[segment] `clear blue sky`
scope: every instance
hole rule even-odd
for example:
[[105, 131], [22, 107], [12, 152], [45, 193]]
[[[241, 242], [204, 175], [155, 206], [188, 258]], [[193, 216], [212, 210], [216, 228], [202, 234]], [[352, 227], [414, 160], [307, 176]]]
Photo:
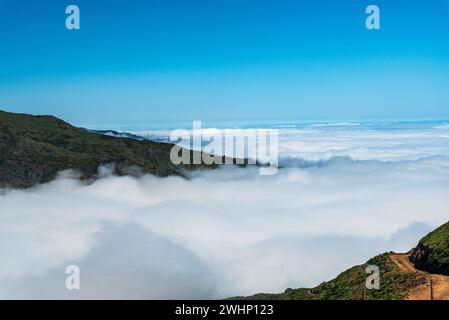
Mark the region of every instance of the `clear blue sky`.
[[[10, 111], [55, 115], [78, 125], [97, 127], [138, 126], [163, 122], [216, 121], [256, 121], [353, 120], [380, 118], [449, 118], [449, 0], [328, 0], [141, 0], [73, 0], [69, 1], [51, 0], [0, 0], [0, 108]], [[81, 31], [70, 31], [65, 28], [65, 6], [76, 3], [81, 9]], [[377, 4], [381, 10], [381, 31], [370, 31], [365, 28], [365, 9], [368, 4]]]

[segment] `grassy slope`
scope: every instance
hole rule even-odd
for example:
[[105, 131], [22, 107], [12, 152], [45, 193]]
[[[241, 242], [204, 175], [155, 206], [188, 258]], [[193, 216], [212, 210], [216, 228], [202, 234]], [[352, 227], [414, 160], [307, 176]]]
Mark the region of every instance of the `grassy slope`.
[[181, 175], [184, 168], [172, 164], [169, 156], [172, 145], [147, 141], [136, 141], [131, 139], [117, 138], [96, 134], [84, 129], [75, 127], [61, 120], [51, 116], [34, 116], [22, 114], [17, 114], [0, 111], [0, 187], [6, 187], [25, 188], [52, 180], [60, 170], [73, 169], [82, 172], [82, 178], [89, 178], [94, 177], [100, 164], [116, 163], [118, 174], [128, 174], [130, 167], [137, 166], [144, 172], [153, 174], [158, 176]]
[[394, 300], [406, 298], [405, 294], [409, 289], [417, 286], [425, 282], [425, 278], [420, 277], [415, 274], [409, 274], [401, 273], [396, 265], [388, 256], [388, 254], [382, 254], [371, 259], [365, 264], [353, 267], [345, 271], [331, 281], [325, 282], [314, 288], [310, 289], [305, 288], [293, 289], [288, 289], [284, 292], [279, 294], [258, 294], [248, 297], [236, 297], [230, 299], [261, 300], [359, 300], [363, 299], [363, 290], [367, 276], [365, 272], [367, 265], [373, 265], [378, 266], [380, 270], [380, 277], [381, 281], [379, 290], [365, 290], [365, 299], [370, 300]]
[[433, 273], [449, 275], [449, 222], [448, 222], [433, 231], [423, 238], [412, 252], [410, 259], [415, 265], [416, 268]]
[[427, 272], [412, 272], [406, 273], [400, 272], [399, 268], [389, 257], [390, 254], [386, 253], [375, 257], [371, 259], [365, 264], [353, 267], [345, 271], [331, 281], [325, 282], [314, 288], [310, 289], [305, 288], [293, 289], [287, 289], [285, 292], [277, 294], [268, 294], [262, 293], [247, 297], [236, 297], [231, 299], [262, 300], [278, 299], [285, 300], [295, 299], [302, 300], [358, 300], [363, 298], [363, 288], [364, 282], [368, 275], [364, 273], [368, 265], [374, 265], [379, 267], [381, 273], [380, 277], [381, 281], [379, 290], [367, 290], [365, 299], [389, 299], [404, 299], [409, 291], [428, 281], [426, 273], [445, 275], [449, 275], [449, 222], [448, 222], [430, 233], [419, 241], [418, 246], [411, 251], [410, 260], [416, 269], [425, 271]]

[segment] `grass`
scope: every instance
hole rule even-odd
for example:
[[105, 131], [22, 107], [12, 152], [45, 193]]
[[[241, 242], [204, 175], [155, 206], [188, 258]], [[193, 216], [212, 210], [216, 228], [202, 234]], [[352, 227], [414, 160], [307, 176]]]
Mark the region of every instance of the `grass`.
[[[314, 288], [287, 289], [283, 293], [275, 294], [266, 294], [262, 293], [247, 297], [235, 297], [230, 299], [259, 300], [360, 300], [364, 299], [369, 300], [400, 300], [406, 297], [405, 293], [411, 288], [425, 282], [425, 279], [414, 274], [401, 273], [395, 263], [389, 258], [387, 252], [370, 259], [367, 263], [353, 267], [345, 271], [331, 281], [325, 282]], [[366, 278], [370, 275], [365, 272], [368, 265], [374, 265], [379, 267], [380, 273], [380, 289], [364, 290]]]
[[137, 171], [132, 168], [139, 167], [140, 171], [158, 176], [181, 175], [187, 169], [207, 167], [203, 165], [187, 165], [175, 166], [170, 160], [171, 144], [112, 137], [93, 133], [85, 129], [75, 127], [53, 116], [35, 116], [24, 114], [17, 114], [0, 111], [0, 187], [25, 188], [52, 180], [61, 170], [72, 169], [81, 172], [81, 179], [88, 179], [96, 176], [98, 167], [105, 164], [114, 163], [118, 174], [126, 174]]
[[433, 231], [423, 238], [412, 252], [410, 260], [414, 263], [416, 268], [425, 271], [438, 274], [449, 275], [449, 223], [446, 223]]
[[446, 223], [435, 230], [421, 240], [420, 244], [426, 248], [431, 252], [430, 258], [435, 264], [442, 265], [449, 265], [449, 223]]

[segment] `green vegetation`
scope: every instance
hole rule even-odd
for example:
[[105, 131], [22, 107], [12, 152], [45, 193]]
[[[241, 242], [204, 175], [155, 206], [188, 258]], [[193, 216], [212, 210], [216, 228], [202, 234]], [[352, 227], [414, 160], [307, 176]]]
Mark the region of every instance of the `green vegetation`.
[[412, 252], [410, 259], [415, 265], [416, 268], [432, 273], [447, 275], [449, 275], [449, 223], [446, 223], [430, 233], [420, 241], [417, 247]]
[[[231, 299], [260, 300], [360, 300], [364, 299], [369, 300], [392, 300], [405, 298], [405, 292], [414, 287], [426, 282], [426, 279], [417, 274], [411, 273], [401, 273], [395, 263], [389, 258], [389, 254], [385, 253], [377, 256], [371, 259], [365, 264], [353, 267], [345, 271], [331, 281], [325, 282], [314, 288], [310, 289], [303, 288], [297, 289], [288, 289], [284, 292], [279, 294], [258, 294], [248, 297], [236, 297]], [[380, 268], [380, 289], [376, 290], [364, 290], [365, 286], [365, 282], [368, 275], [365, 271], [368, 265], [374, 265]]]
[[432, 252], [431, 257], [433, 261], [437, 264], [441, 265], [445, 265], [445, 264], [449, 265], [449, 223], [446, 223], [435, 230], [421, 240], [420, 243], [421, 244]]
[[204, 166], [176, 166], [171, 163], [170, 156], [171, 144], [112, 137], [93, 133], [85, 129], [75, 127], [63, 121], [52, 116], [36, 116], [11, 113], [0, 111], [0, 188], [25, 188], [50, 181], [62, 170], [73, 169], [81, 173], [81, 179], [95, 178], [99, 165], [112, 163], [116, 164], [116, 171], [118, 175], [133, 174], [140, 172], [149, 173], [157, 176], [182, 175], [185, 169], [198, 168]]
[[[410, 253], [409, 259], [416, 269], [424, 271], [409, 271], [401, 272], [397, 264], [390, 258], [393, 253], [387, 253], [376, 256], [364, 264], [353, 267], [345, 271], [332, 280], [311, 289], [306, 288], [288, 289], [284, 293], [274, 294], [261, 293], [247, 297], [235, 297], [230, 299], [259, 300], [359, 300], [363, 299], [372, 300], [394, 300], [407, 298], [407, 295], [418, 290], [420, 285], [428, 283], [429, 274], [449, 275], [449, 222], [448, 222], [422, 238], [417, 246]], [[380, 274], [380, 290], [364, 290], [364, 285], [368, 275], [364, 272], [369, 265], [379, 266]]]

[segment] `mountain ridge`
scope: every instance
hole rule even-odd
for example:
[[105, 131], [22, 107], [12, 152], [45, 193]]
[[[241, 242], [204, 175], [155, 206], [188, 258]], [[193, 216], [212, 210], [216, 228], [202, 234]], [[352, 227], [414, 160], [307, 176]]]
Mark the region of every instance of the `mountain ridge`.
[[[139, 172], [162, 177], [173, 175], [184, 176], [186, 171], [194, 169], [215, 168], [219, 165], [174, 165], [170, 159], [170, 151], [174, 144], [149, 141], [138, 141], [134, 139], [113, 137], [92, 132], [86, 129], [73, 126], [58, 118], [48, 115], [35, 115], [12, 113], [0, 110], [0, 188], [28, 188], [38, 184], [49, 182], [57, 176], [58, 172], [70, 169], [79, 172], [82, 180], [96, 178], [98, 168], [103, 165], [114, 163], [117, 175], [134, 175]], [[196, 151], [189, 151], [191, 155]]]

